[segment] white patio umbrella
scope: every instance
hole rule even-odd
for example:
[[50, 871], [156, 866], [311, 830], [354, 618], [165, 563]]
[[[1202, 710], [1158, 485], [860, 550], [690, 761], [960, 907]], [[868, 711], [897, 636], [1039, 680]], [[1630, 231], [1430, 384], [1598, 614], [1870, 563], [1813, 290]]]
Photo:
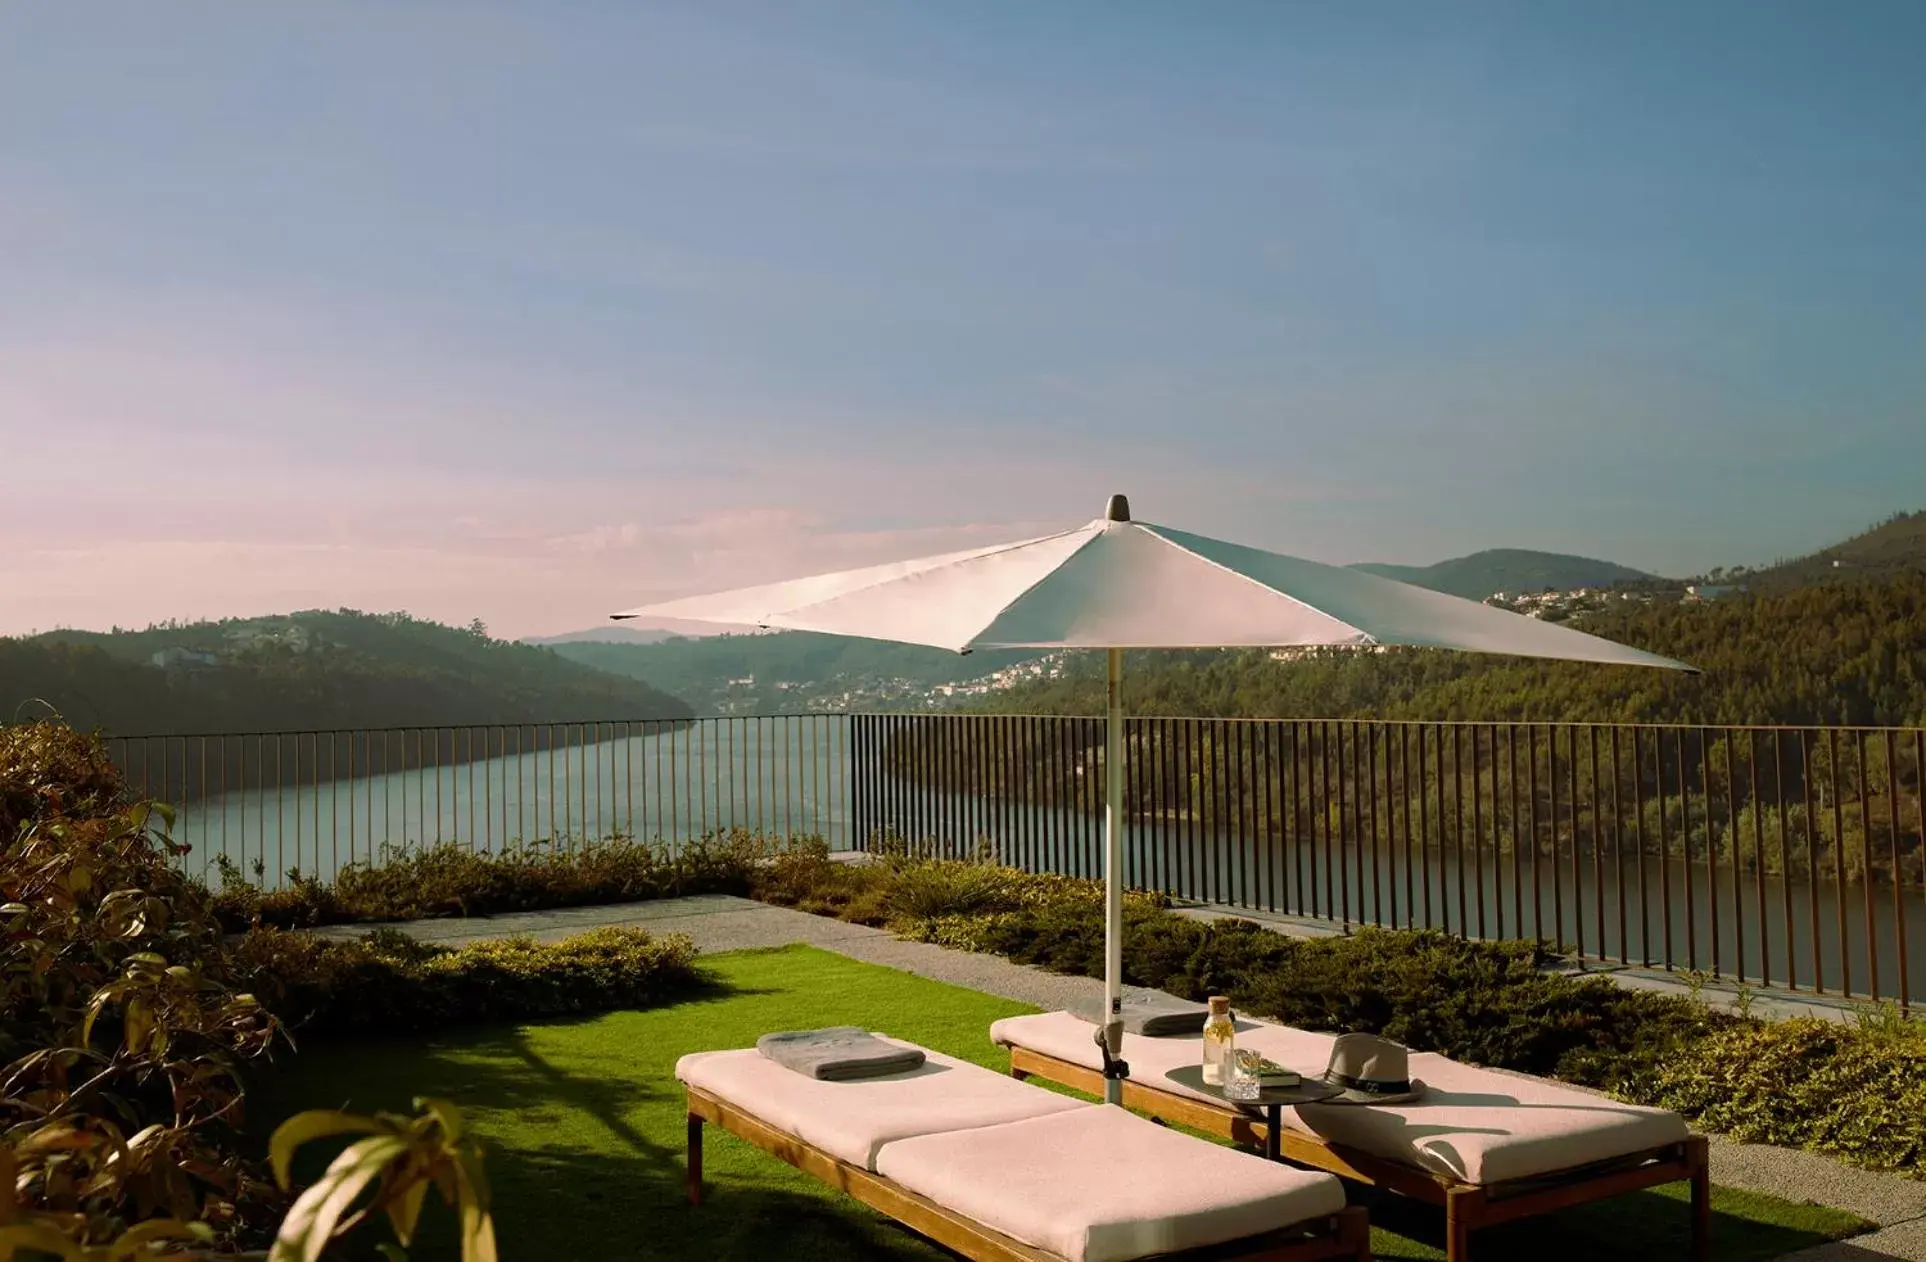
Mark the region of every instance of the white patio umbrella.
[[1356, 571], [1250, 548], [1131, 519], [1126, 497], [1115, 495], [1104, 516], [1076, 529], [1022, 541], [659, 603], [617, 613], [612, 618], [655, 617], [808, 631], [927, 645], [946, 649], [1075, 648], [1108, 650], [1105, 864], [1106, 901], [1105, 1024], [1106, 1098], [1114, 1104], [1121, 1098], [1122, 979], [1123, 725], [1118, 686], [1124, 649], [1398, 645], [1687, 670], [1683, 663], [1486, 605]]

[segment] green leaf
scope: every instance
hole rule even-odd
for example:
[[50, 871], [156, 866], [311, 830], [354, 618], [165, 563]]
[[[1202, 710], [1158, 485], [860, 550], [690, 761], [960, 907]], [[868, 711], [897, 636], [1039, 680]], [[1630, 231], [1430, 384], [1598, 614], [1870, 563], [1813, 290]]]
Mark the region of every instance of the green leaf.
[[451, 1143], [460, 1141], [463, 1131], [463, 1120], [459, 1109], [450, 1102], [437, 1098], [418, 1097], [412, 1102], [416, 1110], [429, 1112], [440, 1125], [446, 1140]]
[[129, 1229], [110, 1245], [110, 1257], [116, 1261], [133, 1258], [153, 1244], [167, 1240], [195, 1240], [212, 1243], [214, 1236], [213, 1229], [203, 1222], [183, 1222], [176, 1220], [149, 1220]]
[[400, 1190], [386, 1208], [392, 1226], [398, 1239], [403, 1246], [410, 1245], [431, 1182], [424, 1172], [407, 1186]]
[[339, 1222], [361, 1192], [393, 1162], [408, 1151], [406, 1139], [390, 1134], [381, 1134], [357, 1141], [339, 1154], [322, 1178], [305, 1191], [290, 1209], [269, 1252], [268, 1262], [317, 1262], [325, 1250]]
[[313, 1140], [338, 1134], [389, 1134], [391, 1129], [377, 1120], [336, 1110], [310, 1110], [294, 1115], [277, 1127], [270, 1140], [270, 1162], [278, 1185], [284, 1189], [290, 1188], [290, 1167], [295, 1150]]

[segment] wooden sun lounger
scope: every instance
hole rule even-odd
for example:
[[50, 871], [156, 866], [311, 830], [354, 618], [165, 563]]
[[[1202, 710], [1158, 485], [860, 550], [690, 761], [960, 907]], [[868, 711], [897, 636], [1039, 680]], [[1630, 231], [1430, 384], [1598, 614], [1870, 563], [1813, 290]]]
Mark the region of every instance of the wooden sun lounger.
[[[687, 1088], [687, 1160], [689, 1204], [701, 1205], [704, 1126], [714, 1124], [959, 1254], [983, 1262], [1063, 1262], [1057, 1255], [1033, 1247], [947, 1208], [884, 1177], [843, 1160], [693, 1086]], [[1161, 1256], [1191, 1262], [1238, 1259], [1253, 1262], [1370, 1262], [1369, 1228], [1364, 1210], [1349, 1208], [1285, 1230]]]
[[[1280, 1158], [1442, 1207], [1446, 1217], [1448, 1262], [1470, 1262], [1473, 1230], [1682, 1180], [1690, 1181], [1693, 1262], [1710, 1262], [1710, 1190], [1707, 1140], [1697, 1134], [1675, 1143], [1602, 1162], [1510, 1182], [1479, 1185], [1321, 1140], [1284, 1126], [1274, 1140]], [[1123, 1105], [1164, 1122], [1183, 1125], [1263, 1151], [1271, 1136], [1263, 1118], [1162, 1089], [1153, 1083], [1132, 1078], [1123, 1082]], [[1099, 1071], [1029, 1049], [1012, 1046], [1009, 1073], [1020, 1080], [1037, 1078], [1100, 1096], [1105, 1084]]]

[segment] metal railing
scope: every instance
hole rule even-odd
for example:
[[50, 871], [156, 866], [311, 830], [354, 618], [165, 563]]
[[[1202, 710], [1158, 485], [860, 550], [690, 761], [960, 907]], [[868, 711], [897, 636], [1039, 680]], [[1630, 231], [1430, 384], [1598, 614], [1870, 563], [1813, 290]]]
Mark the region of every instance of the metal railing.
[[[1926, 997], [1926, 963], [1913, 957], [1926, 941], [1926, 730], [1133, 718], [1128, 723], [1126, 879], [1182, 898], [1347, 925], [1377, 924], [1553, 943], [1597, 961], [1689, 971], [1765, 986], [1911, 1002]], [[386, 846], [455, 842], [493, 849], [619, 835], [682, 841], [725, 828], [823, 835], [835, 849], [862, 849], [889, 835], [959, 856], [988, 852], [1025, 870], [1101, 874], [1103, 722], [1065, 716], [812, 715], [112, 739], [111, 750], [138, 788], [181, 804], [177, 833], [204, 865], [218, 852], [268, 884], [381, 858]]]

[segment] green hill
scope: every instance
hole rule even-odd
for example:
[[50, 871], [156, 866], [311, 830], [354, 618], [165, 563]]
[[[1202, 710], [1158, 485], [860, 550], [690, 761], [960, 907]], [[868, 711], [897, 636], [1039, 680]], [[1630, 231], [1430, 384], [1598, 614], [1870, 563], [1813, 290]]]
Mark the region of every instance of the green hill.
[[399, 614], [375, 615], [343, 610], [103, 633], [59, 631], [22, 639], [0, 638], [0, 722], [43, 709], [29, 700], [45, 702], [77, 725], [126, 735], [529, 723], [534, 721], [690, 717], [688, 704], [637, 678], [610, 676], [544, 648], [490, 639], [479, 626], [465, 631]]
[[1782, 588], [1797, 585], [1883, 577], [1899, 574], [1926, 574], [1926, 511], [1896, 514], [1872, 529], [1816, 553], [1743, 574], [1739, 581], [1759, 589]]
[[1622, 583], [1648, 583], [1658, 577], [1604, 560], [1522, 549], [1492, 549], [1426, 566], [1408, 566], [1377, 563], [1358, 563], [1351, 568], [1470, 599], [1483, 600], [1497, 592], [1520, 593], [1606, 587]]
[[[1125, 678], [1125, 705], [1139, 715], [1446, 720], [1926, 725], [1926, 575], [1902, 574], [1885, 580], [1830, 583], [1741, 596], [1700, 604], [1657, 595], [1648, 604], [1630, 600], [1571, 620], [1581, 629], [1694, 664], [1703, 675], [1422, 650], [1338, 651], [1282, 662], [1261, 651], [1131, 654]], [[1101, 713], [1104, 687], [1095, 655], [1084, 654], [1064, 677], [1018, 686], [977, 706], [1005, 713]]]

